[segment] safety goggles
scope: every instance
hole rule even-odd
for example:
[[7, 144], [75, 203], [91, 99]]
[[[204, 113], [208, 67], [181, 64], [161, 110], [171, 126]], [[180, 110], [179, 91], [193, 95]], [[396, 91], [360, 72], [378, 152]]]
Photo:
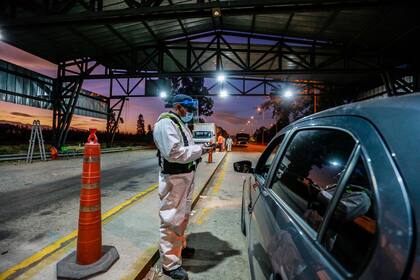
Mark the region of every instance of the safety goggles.
[[198, 107], [198, 100], [194, 99], [189, 99], [179, 102], [175, 102], [181, 105], [188, 110], [192, 111], [196, 111]]

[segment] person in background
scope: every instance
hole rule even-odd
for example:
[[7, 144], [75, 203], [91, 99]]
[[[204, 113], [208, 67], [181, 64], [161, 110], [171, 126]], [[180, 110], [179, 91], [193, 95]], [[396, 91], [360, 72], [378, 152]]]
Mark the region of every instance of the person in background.
[[229, 136], [226, 141], [226, 143], [227, 151], [230, 152], [232, 151], [232, 147], [233, 141], [231, 137]]
[[220, 133], [217, 139], [217, 147], [219, 148], [219, 152], [222, 152], [223, 151], [224, 139], [222, 135]]
[[223, 137], [222, 150], [223, 151], [227, 150], [226, 149], [226, 138]]

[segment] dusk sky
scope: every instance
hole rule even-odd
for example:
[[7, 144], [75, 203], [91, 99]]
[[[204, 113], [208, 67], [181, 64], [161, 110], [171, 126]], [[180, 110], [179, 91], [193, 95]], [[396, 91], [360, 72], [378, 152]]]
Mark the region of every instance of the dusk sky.
[[[226, 129], [229, 133], [234, 134], [242, 130], [248, 132], [251, 130], [246, 125], [247, 120], [253, 115], [255, 117], [252, 128], [254, 129], [264, 124], [268, 126], [272, 121], [270, 112], [266, 112], [264, 123], [262, 116], [257, 114], [256, 109], [264, 100], [264, 97], [245, 97], [231, 96], [226, 98], [213, 97], [214, 103], [214, 112], [213, 116], [204, 118], [209, 122], [214, 122], [218, 125]], [[165, 111], [164, 104], [158, 97], [148, 97], [146, 98], [132, 98], [127, 102], [122, 114], [125, 123], [121, 125], [120, 130], [130, 132], [135, 132], [137, 120], [139, 113], [143, 114], [146, 124], [153, 124], [161, 112]], [[51, 77], [56, 77], [56, 65], [52, 63], [2, 42], [0, 42], [0, 59], [1, 59]], [[32, 123], [33, 119], [40, 118], [42, 123], [51, 125], [51, 119], [52, 111], [4, 102], [0, 102], [0, 120], [12, 121], [26, 123]], [[79, 128], [86, 128], [95, 126], [99, 129], [105, 129], [105, 123], [103, 120], [80, 116], [74, 116], [72, 126]], [[107, 96], [109, 91], [109, 80], [92, 80], [84, 82], [83, 88], [90, 91]], [[24, 114], [15, 114], [17, 111]]]

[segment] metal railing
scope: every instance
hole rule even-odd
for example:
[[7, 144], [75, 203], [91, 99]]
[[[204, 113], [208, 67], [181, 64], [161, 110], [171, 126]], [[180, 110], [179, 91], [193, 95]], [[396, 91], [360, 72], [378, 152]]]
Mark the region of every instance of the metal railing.
[[[103, 154], [117, 152], [140, 150], [145, 149], [145, 147], [139, 146], [137, 147], [127, 147], [109, 148], [105, 148], [101, 149], [101, 153]], [[0, 155], [0, 162], [9, 161], [13, 161], [26, 160], [27, 154], [6, 154], [4, 155]], [[83, 155], [83, 150], [79, 151], [72, 151], [64, 153], [59, 152], [58, 156], [62, 158], [79, 156]], [[37, 159], [41, 159], [41, 157], [40, 153], [34, 153], [33, 155], [33, 159], [35, 160]], [[46, 156], [48, 160], [51, 156], [50, 152], [46, 152]]]

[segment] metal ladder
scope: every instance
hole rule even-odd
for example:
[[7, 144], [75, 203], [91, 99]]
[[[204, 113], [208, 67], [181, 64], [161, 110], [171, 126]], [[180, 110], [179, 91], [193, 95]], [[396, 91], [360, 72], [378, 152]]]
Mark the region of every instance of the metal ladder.
[[32, 163], [34, 148], [35, 145], [38, 140], [38, 145], [39, 147], [41, 160], [46, 160], [46, 156], [44, 143], [41, 125], [39, 120], [34, 120], [33, 123], [31, 131], [31, 135], [30, 137], [28, 151], [26, 161], [28, 163]]

